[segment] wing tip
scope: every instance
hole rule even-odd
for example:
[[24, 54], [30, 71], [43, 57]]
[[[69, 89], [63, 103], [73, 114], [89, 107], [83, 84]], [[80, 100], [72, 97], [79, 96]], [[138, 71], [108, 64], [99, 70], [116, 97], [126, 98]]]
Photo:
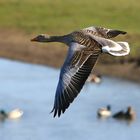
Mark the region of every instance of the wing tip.
[[53, 115], [54, 119], [57, 115], [58, 117], [58, 119], [61, 115], [61, 114], [65, 112], [65, 108], [64, 110], [58, 109], [57, 110], [54, 106], [53, 109], [49, 112], [51, 113], [49, 114], [54, 113]]
[[110, 38], [115, 37], [121, 34], [124, 35], [128, 33], [126, 31], [116, 30], [110, 30], [107, 32], [107, 36]]
[[121, 34], [127, 34], [127, 32], [125, 31], [121, 31]]

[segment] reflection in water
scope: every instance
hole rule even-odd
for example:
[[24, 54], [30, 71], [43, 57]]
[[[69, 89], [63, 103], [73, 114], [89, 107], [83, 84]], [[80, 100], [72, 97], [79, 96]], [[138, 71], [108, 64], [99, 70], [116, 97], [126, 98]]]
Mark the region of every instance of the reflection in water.
[[[125, 81], [118, 79], [103, 77], [101, 84], [86, 83], [82, 91], [67, 111], [59, 118], [54, 119], [50, 113], [51, 109], [52, 109], [55, 92], [59, 75], [59, 70], [54, 69], [42, 66], [22, 63], [1, 59], [0, 62], [0, 109], [6, 110], [7, 112], [13, 109], [18, 107], [24, 110], [24, 116], [19, 120], [5, 120], [4, 123], [0, 123], [0, 139], [5, 140], [14, 139], [21, 140], [30, 140], [28, 139], [40, 140], [38, 139], [44, 140], [48, 139], [53, 140], [60, 140], [64, 139], [71, 140], [83, 140], [88, 139], [105, 140], [103, 139], [111, 140], [138, 139], [140, 138], [140, 132], [139, 134], [140, 124], [140, 101], [139, 103], [140, 95], [140, 88], [139, 84], [134, 83]], [[126, 125], [127, 123], [123, 121], [116, 120], [111, 117], [105, 120], [101, 120], [97, 118], [97, 112], [96, 112], [99, 107], [108, 105], [109, 103], [112, 107], [112, 115], [119, 110], [128, 106], [133, 106], [137, 114], [136, 120], [130, 125]]]

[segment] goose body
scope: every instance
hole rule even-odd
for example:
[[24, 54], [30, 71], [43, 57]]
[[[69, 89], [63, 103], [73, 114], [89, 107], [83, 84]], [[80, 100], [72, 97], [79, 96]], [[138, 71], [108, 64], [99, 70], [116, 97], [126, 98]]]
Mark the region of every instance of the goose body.
[[100, 27], [89, 27], [84, 29], [72, 32], [72, 33], [62, 36], [51, 36], [44, 34], [39, 35], [31, 40], [32, 41], [41, 42], [45, 43], [46, 42], [59, 42], [64, 43], [69, 46], [67, 57], [61, 69], [58, 85], [56, 91], [54, 105], [52, 112], [54, 112], [54, 117], [58, 114], [58, 118], [62, 113], [66, 112], [65, 111], [77, 96], [80, 92], [87, 79], [93, 68], [97, 60], [99, 55], [103, 53], [107, 53], [114, 56], [123, 56], [129, 54], [130, 50], [128, 44], [123, 42], [119, 43], [115, 42], [109, 39], [121, 34], [125, 34], [127, 32], [117, 30], [113, 30]]
[[111, 107], [109, 105], [105, 108], [99, 108], [97, 112], [98, 117], [106, 117], [104, 118], [109, 117], [112, 115], [111, 111]]

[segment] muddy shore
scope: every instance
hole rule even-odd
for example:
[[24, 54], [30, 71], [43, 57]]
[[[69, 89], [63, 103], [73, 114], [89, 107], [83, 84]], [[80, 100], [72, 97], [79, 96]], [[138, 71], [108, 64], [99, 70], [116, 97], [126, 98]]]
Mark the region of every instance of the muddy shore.
[[[16, 31], [11, 31], [9, 32], [3, 32], [3, 34], [0, 34], [0, 57], [7, 58], [15, 60], [23, 61], [31, 63], [34, 63], [46, 65], [58, 68], [62, 65], [67, 52], [67, 47], [61, 44], [55, 43], [48, 44], [44, 44], [34, 43], [30, 42], [30, 38], [33, 36], [22, 33], [19, 33], [18, 36], [14, 36], [15, 32]], [[129, 57], [130, 56], [119, 59], [114, 58], [109, 56], [103, 56], [105, 55], [101, 56], [94, 70], [96, 74], [97, 73], [98, 73], [102, 75], [114, 76], [139, 82], [140, 82], [140, 67], [135, 60], [130, 61]]]

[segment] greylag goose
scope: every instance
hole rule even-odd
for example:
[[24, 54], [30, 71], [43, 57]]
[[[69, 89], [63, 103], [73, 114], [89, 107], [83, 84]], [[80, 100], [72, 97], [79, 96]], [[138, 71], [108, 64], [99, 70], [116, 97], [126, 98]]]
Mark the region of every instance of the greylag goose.
[[106, 118], [110, 116], [111, 116], [112, 112], [111, 114], [111, 106], [109, 105], [105, 108], [99, 108], [97, 112], [98, 117], [102, 117]]
[[134, 110], [130, 105], [129, 107], [128, 105], [127, 110], [126, 112], [122, 111], [120, 111], [114, 114], [113, 117], [113, 118], [123, 120], [134, 120], [136, 116], [136, 114]]
[[31, 41], [42, 42], [46, 43], [47, 42], [60, 42], [65, 44], [69, 46], [67, 57], [61, 69], [58, 85], [56, 91], [55, 97], [54, 106], [51, 112], [54, 112], [54, 118], [57, 114], [59, 118], [62, 112], [63, 114], [65, 111], [77, 96], [81, 90], [93, 68], [96, 62], [99, 55], [103, 53], [107, 53], [114, 56], [123, 56], [128, 55], [130, 51], [129, 46], [127, 42], [116, 42], [109, 39], [118, 36], [116, 35], [123, 34], [127, 34], [124, 31], [108, 29], [100, 27], [89, 27], [84, 29], [76, 31], [75, 31], [69, 34], [61, 36], [50, 36], [46, 34], [42, 34], [32, 39], [31, 40]]

